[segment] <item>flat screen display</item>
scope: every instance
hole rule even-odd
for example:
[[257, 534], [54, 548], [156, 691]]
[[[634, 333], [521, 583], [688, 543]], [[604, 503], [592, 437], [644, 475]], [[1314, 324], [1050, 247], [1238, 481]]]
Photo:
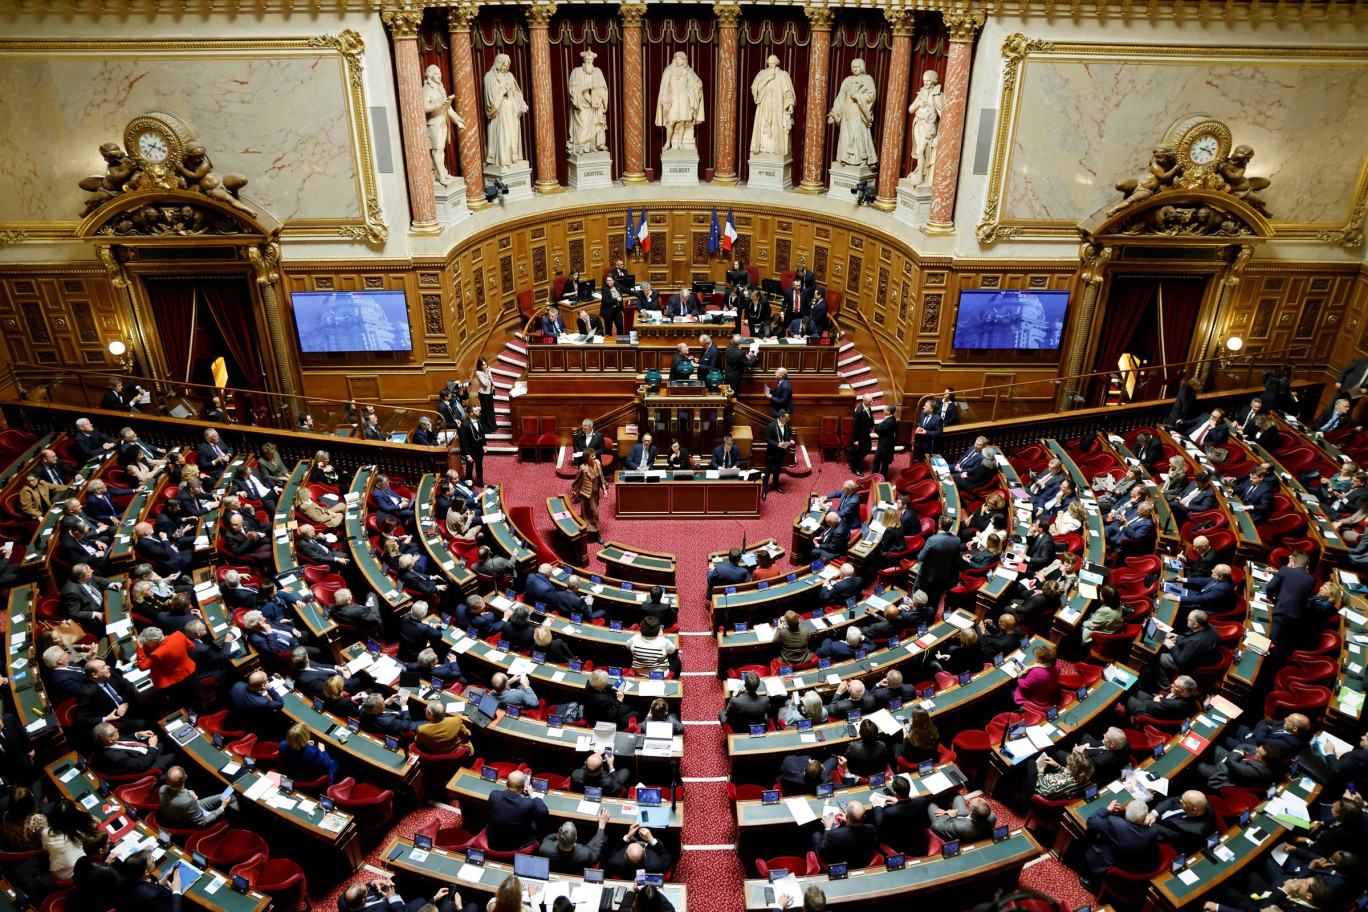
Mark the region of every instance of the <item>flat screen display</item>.
[[360, 292], [296, 292], [291, 297], [301, 351], [307, 353], [378, 351], [406, 352], [412, 350], [412, 344], [405, 291], [374, 291]]
[[1011, 349], [1026, 350], [1059, 348], [1069, 297], [1068, 291], [1020, 290], [965, 290], [960, 295], [953, 345], [957, 349]]

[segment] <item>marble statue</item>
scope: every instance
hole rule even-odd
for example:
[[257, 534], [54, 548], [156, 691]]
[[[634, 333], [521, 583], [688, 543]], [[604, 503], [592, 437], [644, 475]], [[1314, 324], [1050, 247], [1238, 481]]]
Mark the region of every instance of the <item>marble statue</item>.
[[767, 59], [765, 68], [756, 75], [752, 83], [751, 90], [756, 109], [750, 148], [751, 154], [772, 154], [785, 155], [789, 153], [791, 133], [794, 121], [793, 114], [796, 102], [796, 94], [790, 75], [779, 67], [780, 59], [771, 54]]
[[566, 150], [571, 154], [576, 154], [603, 151], [607, 149], [606, 138], [608, 98], [608, 91], [604, 74], [593, 62], [597, 55], [590, 49], [580, 54], [584, 64], [571, 72], [568, 86], [569, 102], [569, 136]]
[[686, 53], [678, 50], [662, 75], [655, 119], [656, 126], [666, 128], [665, 150], [695, 148], [694, 127], [704, 121], [704, 101], [701, 78], [690, 67]]
[[499, 53], [484, 77], [484, 107], [487, 120], [487, 146], [486, 163], [498, 168], [506, 168], [525, 161], [520, 126], [521, 116], [530, 110], [514, 76], [510, 73], [510, 59], [508, 55]]
[[913, 138], [917, 164], [909, 176], [917, 184], [929, 184], [933, 181], [935, 161], [935, 149], [940, 119], [944, 104], [944, 94], [939, 82], [938, 74], [933, 70], [926, 70], [923, 75], [923, 86], [908, 109], [913, 118]]
[[422, 95], [427, 124], [428, 144], [434, 181], [444, 187], [457, 180], [448, 171], [445, 164], [445, 153], [450, 137], [450, 122], [454, 122], [458, 128], [464, 128], [465, 122], [450, 104], [455, 96], [446, 94], [439, 66], [430, 65], [426, 68]]
[[125, 184], [137, 170], [136, 165], [118, 143], [104, 143], [99, 150], [106, 163], [106, 173], [85, 178], [79, 182], [79, 187], [94, 194], [87, 199], [83, 217], [98, 209], [103, 203], [121, 194]]
[[872, 133], [876, 88], [873, 78], [867, 74], [863, 59], [857, 58], [851, 62], [851, 75], [845, 78], [829, 114], [828, 122], [839, 126], [839, 135], [836, 147], [836, 162], [856, 166], [873, 166], [879, 161]]
[[249, 182], [245, 175], [235, 174], [218, 175], [215, 171], [204, 147], [195, 141], [186, 146], [182, 161], [177, 165], [177, 169], [186, 182], [188, 188], [197, 190], [206, 196], [227, 204], [244, 212], [255, 215], [255, 211], [238, 199], [238, 191]]

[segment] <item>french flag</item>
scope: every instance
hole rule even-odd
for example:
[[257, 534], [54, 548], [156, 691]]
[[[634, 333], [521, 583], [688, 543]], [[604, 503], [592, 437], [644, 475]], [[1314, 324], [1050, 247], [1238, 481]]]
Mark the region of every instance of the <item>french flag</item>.
[[734, 242], [739, 236], [735, 228], [732, 211], [729, 209], [722, 235], [721, 244], [723, 250], [728, 252], [732, 250]]
[[650, 238], [646, 213], [643, 207], [636, 235], [638, 245], [644, 253], [649, 253], [650, 249]]

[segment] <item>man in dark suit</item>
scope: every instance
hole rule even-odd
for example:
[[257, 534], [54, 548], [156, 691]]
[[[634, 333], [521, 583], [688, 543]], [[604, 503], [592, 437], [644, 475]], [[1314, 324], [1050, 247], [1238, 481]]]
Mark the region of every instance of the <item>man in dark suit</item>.
[[1270, 634], [1272, 656], [1280, 660], [1295, 650], [1319, 636], [1319, 625], [1308, 623], [1308, 605], [1317, 588], [1317, 581], [1306, 569], [1310, 561], [1309, 555], [1302, 550], [1291, 553], [1288, 564], [1277, 571], [1267, 585], [1266, 594], [1273, 604]]
[[60, 460], [55, 451], [48, 449], [43, 449], [40, 453], [39, 461], [32, 471], [41, 479], [59, 488], [66, 487], [75, 480], [77, 473]]
[[645, 311], [661, 311], [660, 297], [657, 291], [653, 290], [649, 282], [643, 282], [637, 288], [636, 293], [639, 309]]
[[873, 809], [873, 823], [879, 835], [879, 841], [908, 856], [921, 857], [927, 853], [927, 841], [925, 833], [930, 824], [927, 799], [919, 796], [913, 798], [909, 781], [904, 776], [896, 776], [889, 785], [894, 795], [885, 798], [884, 806]]
[[[483, 599], [477, 595], [467, 597], [464, 603], [457, 606], [453, 613], [453, 620], [458, 627], [465, 630], [474, 629], [478, 638], [485, 639], [502, 632], [505, 623], [502, 617], [489, 610]], [[415, 628], [415, 642], [418, 634], [427, 635]]]
[[[818, 595], [818, 602], [821, 607], [838, 606], [843, 606], [852, 598], [858, 599], [862, 589], [862, 581], [856, 573], [853, 564], [848, 562], [842, 565], [839, 577], [822, 586]], [[878, 638], [885, 639], [894, 634], [889, 634]]]
[[213, 496], [212, 491], [206, 491], [201, 477], [197, 476], [186, 480], [180, 488], [175, 497], [180, 502], [182, 514], [186, 517], [196, 517], [205, 515], [220, 504], [218, 499]]
[[709, 466], [710, 469], [719, 469], [740, 468], [741, 454], [739, 447], [734, 446], [733, 437], [729, 434], [724, 436], [722, 443], [715, 447]]
[[1153, 503], [1142, 500], [1135, 506], [1135, 516], [1118, 525], [1109, 526], [1106, 531], [1108, 544], [1113, 547], [1118, 547], [1129, 541], [1143, 541], [1155, 535], [1156, 527], [1153, 518]]
[[1312, 430], [1326, 434], [1343, 430], [1354, 425], [1351, 413], [1353, 405], [1347, 398], [1337, 398], [1316, 418], [1312, 425]]
[[710, 590], [718, 586], [725, 586], [748, 582], [751, 576], [750, 572], [742, 563], [742, 552], [740, 548], [732, 548], [729, 552], [727, 559], [716, 564], [708, 574], [708, 585]]
[[741, 338], [740, 334], [734, 334], [729, 345], [723, 353], [723, 369], [725, 382], [734, 395], [740, 396], [741, 386], [746, 370], [755, 366], [758, 360], [758, 354], [749, 355], [741, 348]]
[[[1094, 770], [1093, 781], [1097, 783], [1109, 783], [1116, 780], [1124, 767], [1130, 763], [1128, 740], [1124, 730], [1118, 727], [1109, 727], [1100, 739], [1086, 735], [1073, 747], [1071, 752], [1081, 753], [1093, 762]], [[1057, 749], [1051, 752], [1051, 757], [1062, 766], [1066, 763], [1069, 751]], [[1035, 769], [1035, 764], [1029, 763], [1023, 765], [1030, 771]]]
[[90, 659], [84, 666], [86, 681], [82, 688], [73, 719], [76, 736], [80, 738], [88, 737], [96, 725], [102, 722], [116, 723], [127, 731], [136, 732], [148, 727], [139, 710], [136, 689], [122, 675], [101, 659]]
[[1156, 661], [1151, 667], [1155, 681], [1161, 689], [1168, 689], [1175, 675], [1181, 673], [1191, 674], [1195, 669], [1211, 665], [1220, 658], [1220, 642], [1218, 632], [1210, 626], [1206, 612], [1197, 609], [1189, 612], [1187, 618], [1188, 629], [1180, 633], [1176, 630], [1168, 632]]
[[281, 712], [284, 705], [282, 701], [270, 693], [268, 686], [269, 680], [266, 672], [258, 670], [252, 673], [246, 681], [238, 681], [232, 687], [229, 694], [230, 714], [228, 718], [232, 729], [259, 732], [279, 732], [286, 722]]
[[779, 483], [782, 470], [788, 459], [789, 452], [795, 444], [794, 434], [789, 424], [789, 412], [780, 409], [773, 421], [766, 427], [765, 438], [766, 444], [764, 473], [762, 477], [762, 501], [766, 500], [768, 491], [771, 486], [778, 493], [783, 493]]
[[383, 441], [386, 439], [384, 433], [379, 425], [378, 416], [372, 414], [364, 417], [362, 425], [364, 439], [375, 441]]
[[827, 708], [829, 716], [834, 719], [847, 719], [853, 711], [866, 715], [878, 710], [877, 700], [866, 688], [863, 682], [857, 678], [842, 682], [833, 692]]
[[523, 595], [525, 603], [535, 607], [538, 603], [549, 606], [553, 601], [556, 591], [556, 587], [551, 581], [550, 576], [553, 571], [552, 564], [544, 563], [539, 565], [536, 572], [528, 575], [524, 583]]
[[348, 565], [350, 561], [348, 557], [318, 538], [315, 528], [307, 523], [299, 526], [296, 547], [299, 556], [310, 562], [333, 567], [340, 567]]
[[104, 637], [107, 620], [104, 605], [104, 591], [122, 589], [122, 583], [94, 575], [91, 566], [85, 563], [72, 565], [70, 577], [61, 590], [59, 609], [62, 615], [77, 622], [89, 633]]
[[73, 449], [83, 464], [98, 456], [108, 455], [115, 447], [115, 441], [108, 436], [95, 430], [91, 421], [85, 417], [77, 419], [75, 423], [76, 433], [73, 438]]
[[1169, 844], [1181, 855], [1192, 854], [1206, 847], [1207, 838], [1217, 831], [1217, 820], [1205, 795], [1200, 790], [1186, 790], [1179, 796], [1169, 796], [1159, 801], [1152, 809], [1161, 842]]
[[720, 363], [720, 351], [709, 334], [703, 334], [700, 338], [700, 343], [702, 350], [697, 363], [697, 379], [705, 380], [711, 371], [719, 369]]
[[1200, 582], [1200, 588], [1194, 587], [1178, 597], [1180, 611], [1199, 609], [1210, 615], [1226, 613], [1233, 608], [1236, 602], [1236, 594], [1231, 580], [1232, 574], [1231, 568], [1225, 564], [1218, 564], [1213, 568], [1211, 578]]
[[483, 474], [483, 459], [485, 448], [485, 436], [480, 424], [481, 414], [481, 406], [475, 405], [468, 411], [466, 419], [458, 427], [458, 438], [466, 480], [480, 487], [484, 487]]
[[932, 606], [936, 606], [944, 592], [957, 584], [964, 545], [952, 531], [955, 522], [954, 518], [943, 514], [938, 521], [939, 531], [928, 540], [918, 556], [919, 566], [914, 588], [925, 591]]
[[1233, 491], [1248, 511], [1252, 520], [1258, 525], [1267, 521], [1274, 507], [1274, 496], [1277, 486], [1276, 478], [1262, 466], [1255, 466], [1244, 481], [1235, 485]]
[[1056, 561], [1057, 551], [1053, 537], [1049, 534], [1046, 521], [1042, 518], [1036, 518], [1027, 529], [1027, 575], [1034, 576]]
[[343, 688], [348, 692], [354, 692], [365, 684], [361, 678], [349, 678], [345, 668], [321, 662], [316, 664], [311, 661], [307, 650], [298, 647], [291, 655], [292, 676], [297, 690], [309, 697], [320, 697], [326, 684], [331, 677], [339, 675], [347, 679]]
[[814, 794], [819, 785], [833, 784], [839, 788], [851, 779], [842, 757], [830, 757], [823, 761], [807, 755], [797, 754], [789, 754], [781, 762], [777, 781], [784, 794], [792, 796]]
[[1331, 495], [1326, 505], [1326, 511], [1333, 520], [1343, 519], [1355, 513], [1368, 504], [1368, 474], [1360, 471], [1351, 478], [1349, 488], [1341, 494]]
[[1254, 397], [1248, 404], [1238, 411], [1234, 418], [1234, 424], [1237, 431], [1242, 435], [1248, 436], [1256, 432], [1256, 420], [1265, 414], [1262, 404], [1262, 400], [1258, 397]]
[[391, 488], [388, 476], [382, 474], [376, 476], [371, 491], [371, 503], [377, 510], [388, 513], [405, 525], [411, 524], [415, 514], [414, 504], [411, 499], [403, 496]]
[[546, 312], [541, 321], [541, 329], [543, 334], [549, 336], [559, 336], [567, 333], [566, 325], [557, 306], [553, 303]]
[[1149, 811], [1143, 802], [1132, 800], [1124, 808], [1114, 799], [1105, 807], [1094, 812], [1087, 821], [1087, 831], [1095, 837], [1085, 853], [1086, 874], [1080, 875], [1080, 884], [1090, 892], [1097, 892], [1108, 870], [1114, 867], [1130, 873], [1141, 873], [1153, 870], [1158, 860], [1158, 829], [1149, 819]]
[[670, 298], [667, 306], [666, 317], [671, 319], [686, 316], [697, 317], [699, 312], [699, 301], [689, 288], [681, 288], [679, 292]]
[[852, 800], [846, 806], [843, 823], [837, 824], [835, 815], [824, 816], [822, 820], [824, 828], [813, 835], [812, 849], [824, 864], [847, 863], [853, 868], [868, 867], [878, 849], [879, 837], [875, 828], [867, 819], [865, 808], [861, 802]]
[[942, 425], [940, 415], [936, 410], [934, 402], [929, 401], [924, 404], [922, 413], [918, 418], [917, 425], [913, 433], [917, 459], [935, 452], [938, 438], [942, 430]]
[[1198, 535], [1192, 540], [1191, 549], [1195, 556], [1192, 560], [1184, 559], [1183, 577], [1178, 578], [1180, 583], [1191, 583], [1209, 578], [1218, 562], [1219, 557], [1212, 547], [1209, 540], [1206, 536]]
[[1197, 763], [1197, 772], [1213, 792], [1226, 787], [1238, 787], [1262, 790], [1280, 779], [1282, 775], [1281, 767], [1284, 756], [1280, 747], [1274, 744], [1259, 745], [1251, 752], [1244, 748], [1230, 751], [1218, 746], [1213, 748], [1213, 763]]
[[782, 325], [786, 327], [803, 316], [807, 316], [810, 312], [808, 304], [810, 298], [804, 294], [796, 277], [794, 282], [789, 288], [784, 290], [781, 310], [782, 318]]
[[1126, 711], [1133, 717], [1142, 715], [1161, 720], [1178, 720], [1190, 718], [1198, 710], [1196, 681], [1186, 675], [1179, 675], [1174, 679], [1168, 692], [1156, 695], [1138, 690], [1126, 700]]
[[86, 680], [84, 672], [80, 667], [71, 665], [68, 653], [61, 646], [51, 646], [41, 655], [45, 666], [43, 677], [48, 697], [53, 705], [59, 705], [69, 699], [78, 698]]
[[174, 865], [161, 879], [156, 876], [156, 863], [151, 850], [144, 849], [129, 856], [121, 862], [115, 862], [115, 868], [123, 877], [123, 884], [115, 906], [116, 912], [180, 912], [185, 885], [182, 881], [180, 865]]
[[496, 851], [513, 851], [537, 842], [541, 828], [549, 816], [548, 808], [540, 797], [530, 796], [527, 791], [525, 774], [519, 769], [508, 773], [505, 789], [491, 793], [489, 797], [489, 822], [486, 829], [486, 835], [490, 848]]
[[654, 874], [664, 874], [671, 870], [673, 861], [672, 856], [667, 848], [653, 836], [649, 830], [632, 823], [623, 842], [603, 861], [603, 869], [607, 878], [631, 881], [639, 870]]
[[1225, 420], [1223, 409], [1217, 408], [1206, 414], [1200, 415], [1182, 426], [1182, 432], [1200, 447], [1213, 446], [1219, 446], [1227, 442], [1229, 438], [1229, 425]]
[[864, 460], [872, 451], [872, 434], [874, 426], [873, 406], [873, 395], [865, 394], [857, 404], [852, 419], [851, 435], [849, 452], [851, 470], [859, 477], [865, 477], [862, 470]]
[[889, 476], [896, 449], [898, 432], [897, 405], [883, 404], [884, 416], [874, 427], [877, 443], [872, 470], [876, 474]]
[[205, 442], [199, 446], [196, 456], [197, 465], [201, 474], [216, 482], [226, 466], [232, 461], [233, 451], [221, 442], [217, 429], [209, 428], [204, 433]]
[[401, 738], [416, 731], [419, 726], [425, 724], [425, 720], [415, 720], [410, 717], [407, 707], [398, 705], [399, 695], [395, 694], [387, 698], [377, 693], [369, 693], [362, 702], [359, 725], [362, 731], [385, 737]]
[[441, 418], [444, 430], [451, 431], [455, 430], [463, 416], [463, 408], [454, 400], [450, 389], [444, 387], [439, 393], [439, 401], [436, 406], [436, 410]]
[[606, 451], [606, 447], [602, 433], [594, 430], [593, 421], [589, 419], [584, 419], [581, 428], [575, 431], [572, 438], [572, 454], [575, 466], [579, 466], [584, 460], [584, 453], [586, 449], [596, 450], [601, 460]]
[[398, 644], [396, 659], [401, 662], [413, 662], [424, 648], [432, 648], [439, 657], [445, 656], [449, 649], [442, 637], [442, 629], [429, 622], [429, 605], [418, 600], [411, 605], [409, 611], [400, 621]]
[[653, 468], [657, 457], [657, 451], [650, 434], [644, 434], [640, 439], [638, 443], [632, 446], [624, 463], [624, 468], [633, 471], [645, 471]]
[[793, 407], [792, 385], [788, 378], [787, 368], [780, 367], [775, 370], [776, 383], [772, 389], [766, 386], [765, 390], [770, 402], [771, 417], [778, 418], [780, 412], [792, 413]]
[[5, 713], [0, 716], [0, 804], [7, 805], [14, 788], [18, 786], [30, 787], [41, 796], [49, 779], [35, 763], [36, 752], [23, 725], [15, 714]]
[[771, 707], [770, 697], [760, 694], [761, 680], [754, 671], [748, 671], [742, 679], [742, 689], [729, 699], [725, 707], [718, 715], [719, 720], [736, 732], [748, 732], [751, 725], [766, 723]]
[[1157, 471], [1157, 467], [1164, 461], [1164, 452], [1162, 443], [1157, 437], [1147, 432], [1142, 432], [1136, 436], [1134, 453], [1136, 459], [1142, 463], [1152, 475]]
[[231, 489], [232, 493], [260, 503], [267, 514], [273, 516], [277, 509], [280, 490], [259, 468], [244, 465], [235, 469]]
[[1192, 481], [1178, 497], [1171, 496], [1166, 499], [1176, 522], [1180, 524], [1187, 522], [1190, 514], [1210, 510], [1216, 507], [1217, 501], [1209, 472], [1199, 470]]
[[598, 826], [593, 837], [585, 844], [578, 843], [579, 835], [575, 822], [569, 821], [564, 822], [555, 835], [547, 835], [535, 851], [536, 855], [550, 859], [549, 869], [554, 873], [580, 876], [585, 869], [595, 867], [599, 862], [606, 836], [606, 826], [611, 815], [607, 807], [603, 807], [598, 814]]
[[814, 540], [811, 559], [827, 561], [846, 554], [849, 547], [850, 531], [836, 511], [828, 511], [824, 518], [824, 527]]
[[58, 543], [57, 556], [69, 564], [86, 563], [96, 570], [105, 569], [108, 552], [108, 545], [90, 535], [90, 527], [82, 520], [72, 517], [61, 520], [62, 531]]
[[95, 726], [91, 734], [95, 746], [90, 758], [92, 770], [109, 777], [145, 773], [155, 769], [165, 771], [175, 764], [175, 756], [172, 752], [158, 750], [158, 737], [150, 731], [137, 731], [138, 739], [134, 739], [134, 731], [127, 731], [121, 740], [119, 729], [111, 723], [101, 722]]
[[1310, 720], [1305, 714], [1291, 713], [1284, 720], [1262, 719], [1254, 727], [1240, 726], [1234, 734], [1224, 738], [1221, 744], [1229, 750], [1243, 749], [1251, 753], [1259, 746], [1270, 744], [1278, 746], [1285, 756], [1296, 756], [1309, 745], [1312, 733]]
[[846, 628], [843, 634], [833, 633], [828, 635], [825, 641], [814, 650], [814, 655], [819, 659], [826, 659], [836, 662], [842, 662], [854, 659], [858, 650], [862, 648], [864, 640], [863, 632], [859, 627], [851, 626]]
[[950, 810], [943, 810], [934, 802], [928, 803], [928, 810], [931, 816], [931, 830], [944, 841], [959, 841], [966, 844], [990, 838], [996, 825], [996, 817], [987, 802], [979, 796], [967, 802], [963, 795], [955, 795]]
[[135, 552], [141, 558], [159, 566], [167, 568], [169, 572], [184, 572], [188, 570], [194, 556], [192, 546], [183, 550], [174, 542], [168, 540], [167, 532], [156, 533], [151, 523], [141, 523], [134, 527], [135, 545]]
[[831, 328], [828, 316], [828, 306], [823, 293], [820, 289], [814, 293], [810, 314], [810, 325], [812, 334], [816, 336], [826, 332]]
[[618, 798], [625, 796], [634, 777], [629, 769], [615, 769], [615, 758], [610, 754], [606, 756], [600, 751], [588, 755], [583, 766], [573, 771], [570, 777], [570, 790], [584, 795], [586, 788], [600, 788], [603, 797]]
[[119, 378], [112, 378], [109, 382], [109, 387], [104, 394], [100, 405], [101, 409], [126, 413], [136, 411], [132, 405], [133, 401], [143, 392], [137, 385], [127, 388]]
[[[901, 672], [896, 669], [891, 669], [876, 685], [870, 692], [879, 708], [888, 708], [893, 700], [901, 700], [905, 702], [913, 699], [917, 696], [915, 683], [905, 682]], [[876, 638], [871, 632], [873, 625], [864, 628], [871, 638]], [[896, 608], [890, 607], [889, 611], [896, 611]]]

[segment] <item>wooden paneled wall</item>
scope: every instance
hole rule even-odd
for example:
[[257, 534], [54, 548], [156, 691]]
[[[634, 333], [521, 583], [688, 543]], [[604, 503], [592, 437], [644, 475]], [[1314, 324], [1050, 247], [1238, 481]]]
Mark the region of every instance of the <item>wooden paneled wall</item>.
[[108, 353], [108, 344], [118, 339], [128, 344], [129, 336], [122, 305], [104, 270], [93, 264], [71, 264], [63, 267], [43, 268], [30, 267], [0, 274], [0, 326], [4, 339], [3, 354], [8, 361], [97, 370], [115, 367], [118, 360]]

